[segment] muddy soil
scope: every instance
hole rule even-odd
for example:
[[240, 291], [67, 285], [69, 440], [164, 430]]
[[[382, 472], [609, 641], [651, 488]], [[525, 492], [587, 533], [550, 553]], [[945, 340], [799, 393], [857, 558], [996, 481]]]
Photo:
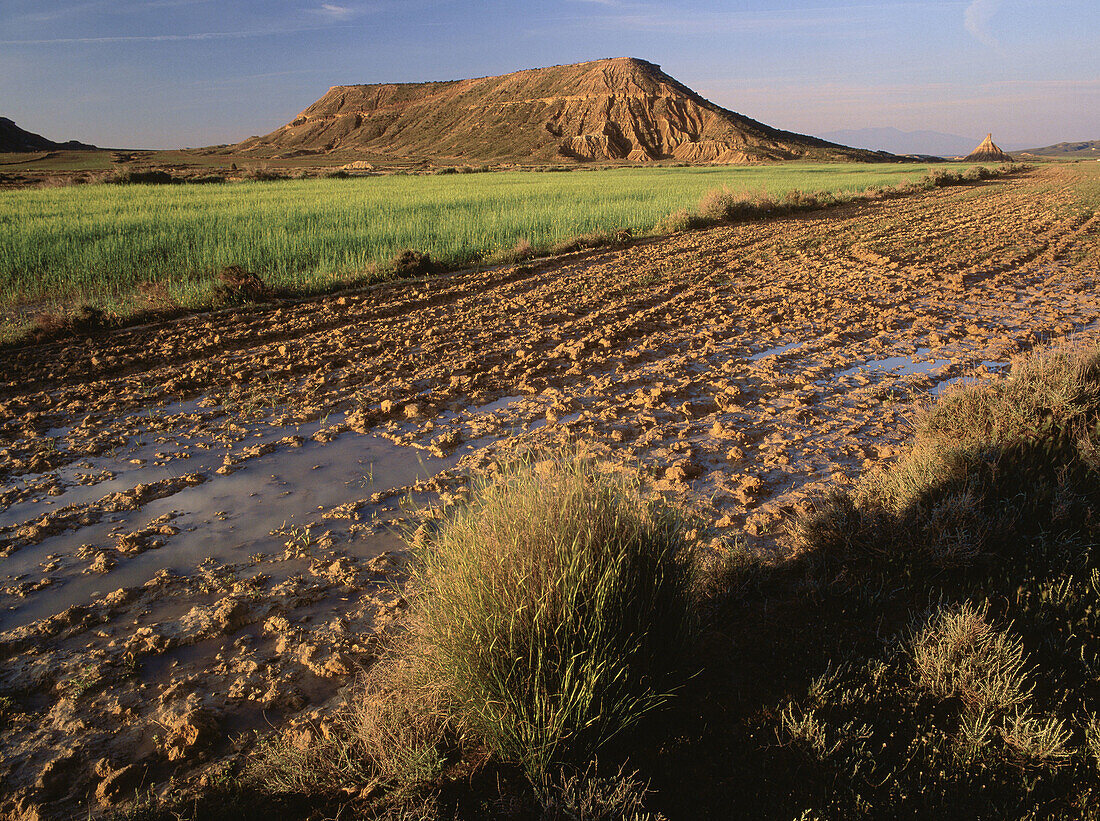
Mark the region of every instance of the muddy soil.
[[531, 448], [571, 446], [644, 475], [650, 492], [667, 495], [699, 516], [698, 540], [717, 553], [736, 542], [771, 550], [785, 520], [820, 492], [896, 455], [922, 405], [960, 381], [1003, 376], [1014, 357], [1053, 341], [1100, 339], [1098, 219], [1077, 203], [1078, 171], [1055, 165], [1015, 178], [761, 223], [710, 230], [524, 266], [391, 284], [346, 294], [254, 306], [6, 352], [0, 375], [0, 791], [0, 813], [63, 818], [133, 796], [135, 789], [191, 776], [247, 747], [257, 732], [325, 716], [373, 658], [404, 607], [402, 529], [410, 533], [468, 492], [468, 480]]

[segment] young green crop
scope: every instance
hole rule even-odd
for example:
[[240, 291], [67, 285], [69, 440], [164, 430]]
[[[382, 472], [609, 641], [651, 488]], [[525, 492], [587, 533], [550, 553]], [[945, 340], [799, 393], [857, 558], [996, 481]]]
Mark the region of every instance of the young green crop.
[[210, 303], [213, 271], [238, 264], [278, 289], [308, 290], [365, 278], [373, 265], [385, 264], [401, 249], [414, 248], [449, 266], [476, 263], [526, 240], [540, 252], [577, 235], [630, 229], [636, 234], [649, 232], [669, 213], [695, 205], [703, 193], [716, 188], [762, 191], [777, 196], [791, 190], [849, 192], [916, 179], [928, 172], [928, 165], [790, 164], [769, 166], [624, 169], [551, 174], [528, 172], [434, 176], [395, 176], [240, 183], [223, 185], [95, 185], [0, 192], [0, 305], [39, 302], [64, 304], [84, 300], [121, 314], [142, 306], [135, 296], [141, 283], [161, 283], [171, 301], [190, 308]]

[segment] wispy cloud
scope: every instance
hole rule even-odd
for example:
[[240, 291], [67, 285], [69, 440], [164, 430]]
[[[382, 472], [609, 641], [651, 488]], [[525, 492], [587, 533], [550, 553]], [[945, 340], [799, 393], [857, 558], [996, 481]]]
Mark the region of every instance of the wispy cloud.
[[1001, 0], [973, 0], [964, 11], [964, 27], [973, 37], [983, 44], [995, 49], [999, 49], [1001, 44], [989, 33], [989, 25], [1000, 4]]
[[[630, 2], [626, 0], [571, 0], [575, 2], [606, 7], [606, 13], [576, 21], [577, 25], [602, 27], [619, 31], [657, 32], [679, 34], [729, 34], [802, 30], [818, 30], [827, 25], [841, 26], [850, 31], [883, 15], [882, 3], [848, 3], [819, 7], [780, 9], [697, 10], [652, 3]], [[890, 9], [911, 8], [929, 12], [956, 6], [957, 0], [912, 0], [891, 5]]]
[[321, 5], [317, 11], [323, 15], [338, 20], [345, 20], [349, 19], [356, 14], [356, 10], [350, 7], [327, 3]]
[[0, 45], [16, 46], [23, 45], [103, 44], [133, 42], [165, 42], [240, 39], [288, 35], [312, 31], [326, 30], [331, 27], [321, 26], [304, 26], [291, 28], [228, 32], [207, 32], [187, 34], [129, 35], [11, 40], [0, 40]]

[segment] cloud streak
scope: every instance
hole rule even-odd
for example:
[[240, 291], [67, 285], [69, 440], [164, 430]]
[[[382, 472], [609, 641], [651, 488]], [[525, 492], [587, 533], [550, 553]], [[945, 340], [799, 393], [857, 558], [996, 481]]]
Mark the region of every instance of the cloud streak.
[[266, 30], [227, 32], [208, 32], [187, 34], [137, 35], [123, 35], [109, 36], [10, 40], [0, 40], [0, 45], [16, 46], [25, 45], [104, 44], [134, 42], [174, 42], [203, 41], [280, 36], [313, 31], [330, 30], [332, 26], [309, 26]]
[[326, 3], [321, 5], [318, 11], [322, 14], [333, 19], [340, 20], [346, 20], [350, 18], [355, 14], [355, 10], [351, 8], [334, 4]]
[[[666, 4], [641, 3], [622, 0], [571, 0], [575, 3], [606, 9], [605, 13], [573, 20], [577, 26], [590, 27], [595, 26], [617, 31], [654, 32], [692, 35], [711, 34], [738, 34], [805, 30], [820, 31], [823, 26], [832, 26], [850, 31], [882, 17], [883, 7], [881, 3], [849, 3], [800, 9], [775, 9], [699, 10], [671, 8]], [[907, 9], [929, 12], [957, 7], [957, 0], [911, 0], [890, 5], [892, 10]]]
[[973, 37], [983, 44], [991, 48], [999, 49], [1001, 44], [989, 33], [989, 25], [1000, 4], [1000, 0], [973, 0], [964, 11], [964, 27]]

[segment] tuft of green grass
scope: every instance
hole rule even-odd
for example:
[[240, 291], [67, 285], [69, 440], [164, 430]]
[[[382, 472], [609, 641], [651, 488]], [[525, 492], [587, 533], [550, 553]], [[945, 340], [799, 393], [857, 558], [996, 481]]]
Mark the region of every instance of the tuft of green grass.
[[674, 511], [638, 501], [629, 487], [581, 460], [549, 460], [508, 469], [497, 479], [481, 484], [469, 505], [457, 509], [431, 542], [420, 550], [413, 585], [417, 592], [414, 614], [427, 677], [440, 683], [457, 723], [481, 741], [499, 759], [520, 764], [533, 777], [541, 777], [555, 761], [583, 761], [662, 704], [682, 682], [684, 654], [694, 629], [691, 604], [692, 556]]
[[918, 686], [940, 699], [959, 698], [967, 709], [979, 713], [1002, 713], [1027, 701], [1034, 689], [1027, 685], [1026, 657], [1021, 641], [995, 629], [987, 621], [985, 612], [965, 603], [960, 606], [941, 607], [936, 610], [913, 641], [912, 658]]

